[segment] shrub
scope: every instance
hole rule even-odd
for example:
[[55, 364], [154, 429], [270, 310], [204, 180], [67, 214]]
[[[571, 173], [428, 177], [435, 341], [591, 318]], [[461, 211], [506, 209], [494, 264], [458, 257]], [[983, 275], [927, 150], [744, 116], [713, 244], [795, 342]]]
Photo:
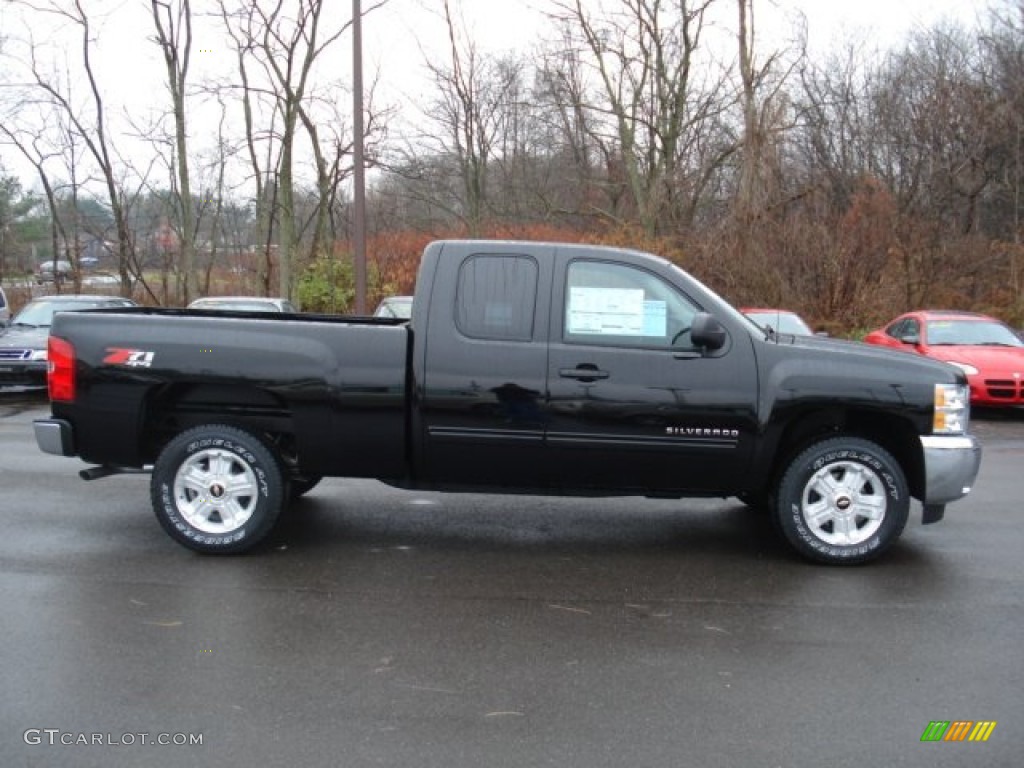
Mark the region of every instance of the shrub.
[[[309, 263], [298, 280], [297, 294], [301, 310], [309, 312], [331, 314], [353, 313], [355, 304], [355, 271], [351, 254], [342, 253], [332, 256], [322, 256]], [[367, 262], [367, 294], [368, 300], [372, 297], [389, 294], [388, 287], [383, 285], [376, 263]]]

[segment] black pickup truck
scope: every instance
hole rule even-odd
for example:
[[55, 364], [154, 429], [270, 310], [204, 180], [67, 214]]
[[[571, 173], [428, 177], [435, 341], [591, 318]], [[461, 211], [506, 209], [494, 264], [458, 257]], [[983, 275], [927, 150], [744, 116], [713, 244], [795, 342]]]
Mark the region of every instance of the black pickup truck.
[[325, 476], [369, 477], [403, 488], [554, 494], [669, 497], [732, 496], [769, 511], [787, 541], [803, 556], [824, 563], [856, 563], [874, 558], [899, 537], [908, 519], [911, 496], [921, 501], [923, 523], [941, 520], [947, 503], [967, 495], [979, 469], [981, 451], [968, 429], [969, 405], [965, 376], [952, 366], [852, 342], [773, 334], [753, 324], [700, 282], [663, 258], [624, 249], [534, 242], [438, 241], [426, 248], [419, 272], [411, 320], [133, 309], [57, 315], [48, 349], [52, 417], [34, 423], [39, 448], [99, 465], [81, 471], [84, 478], [151, 469], [151, 501], [162, 527], [182, 545], [207, 553], [241, 552], [264, 540], [287, 504]]

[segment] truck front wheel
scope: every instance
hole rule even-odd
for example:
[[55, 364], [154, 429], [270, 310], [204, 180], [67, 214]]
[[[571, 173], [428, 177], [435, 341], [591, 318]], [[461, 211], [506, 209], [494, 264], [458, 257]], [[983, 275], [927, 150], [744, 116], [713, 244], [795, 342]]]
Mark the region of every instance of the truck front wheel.
[[224, 425], [208, 425], [185, 431], [169, 442], [160, 454], [154, 466], [151, 484], [152, 503], [159, 522], [171, 537], [188, 548], [205, 553], [237, 553], [250, 549], [266, 537], [278, 519], [284, 502], [285, 484], [279, 464], [269, 449], [258, 439], [245, 431]]
[[848, 564], [864, 562], [877, 557], [899, 537], [908, 519], [909, 497], [906, 479], [898, 462], [885, 450], [871, 441], [849, 437], [837, 437], [824, 440], [803, 451], [789, 464], [778, 487], [776, 514], [781, 531], [798, 553], [811, 560], [831, 564]]

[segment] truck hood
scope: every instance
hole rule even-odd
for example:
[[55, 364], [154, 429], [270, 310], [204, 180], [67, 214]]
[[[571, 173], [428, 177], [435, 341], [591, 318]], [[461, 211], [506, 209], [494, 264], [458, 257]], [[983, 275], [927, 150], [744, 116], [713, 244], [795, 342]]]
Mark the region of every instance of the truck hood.
[[[799, 349], [809, 357], [821, 356], [823, 362], [835, 363], [844, 359], [852, 364], [871, 366], [895, 372], [901, 371], [921, 377], [931, 377], [936, 382], [951, 382], [955, 379], [965, 385], [966, 380], [961, 370], [944, 362], [924, 357], [920, 355], [886, 348], [857, 341], [842, 340], [828, 337], [781, 335], [775, 338], [766, 340], [766, 344]], [[837, 353], [843, 357], [836, 358]]]

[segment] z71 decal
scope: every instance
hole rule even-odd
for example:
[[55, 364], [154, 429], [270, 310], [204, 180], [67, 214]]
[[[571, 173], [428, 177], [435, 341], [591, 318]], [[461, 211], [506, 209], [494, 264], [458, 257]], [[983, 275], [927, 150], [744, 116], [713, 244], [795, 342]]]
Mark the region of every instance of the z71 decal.
[[117, 348], [107, 348], [107, 354], [103, 359], [102, 363], [109, 365], [118, 365], [130, 367], [150, 367], [155, 356], [155, 352], [151, 351], [133, 349]]

